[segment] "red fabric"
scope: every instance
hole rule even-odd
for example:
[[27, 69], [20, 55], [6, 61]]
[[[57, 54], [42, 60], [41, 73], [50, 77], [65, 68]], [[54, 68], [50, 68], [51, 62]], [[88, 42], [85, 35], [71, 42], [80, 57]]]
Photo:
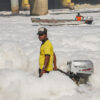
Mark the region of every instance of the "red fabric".
[[81, 16], [76, 16], [76, 20], [79, 21], [83, 20], [83, 17]]

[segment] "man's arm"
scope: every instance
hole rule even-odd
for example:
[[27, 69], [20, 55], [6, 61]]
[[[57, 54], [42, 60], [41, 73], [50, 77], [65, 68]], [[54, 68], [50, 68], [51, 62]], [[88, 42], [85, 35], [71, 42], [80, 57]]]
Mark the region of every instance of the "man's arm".
[[44, 69], [46, 69], [49, 63], [50, 57], [50, 55], [45, 55], [45, 60], [44, 65]]
[[42, 73], [45, 73], [45, 69], [46, 69], [49, 63], [50, 57], [50, 55], [45, 55], [45, 60], [43, 68], [41, 72], [40, 77], [44, 74]]
[[53, 59], [54, 68], [52, 69], [57, 70], [56, 61], [56, 56], [54, 52], [54, 61]]

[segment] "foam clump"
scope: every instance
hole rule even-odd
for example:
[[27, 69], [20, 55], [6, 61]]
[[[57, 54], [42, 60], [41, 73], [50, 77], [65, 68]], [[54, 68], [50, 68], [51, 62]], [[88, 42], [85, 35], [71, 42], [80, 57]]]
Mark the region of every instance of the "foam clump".
[[9, 69], [7, 68], [12, 69], [18, 69], [27, 70], [28, 66], [28, 58], [25, 54], [22, 48], [16, 43], [5, 43], [1, 45], [0, 48], [0, 69], [6, 68]]
[[44, 74], [43, 77], [39, 78], [35, 76], [34, 76], [28, 72], [21, 71], [17, 70], [5, 69], [1, 69], [0, 72], [0, 100], [45, 100], [49, 99], [48, 100], [56, 98], [56, 99], [60, 97], [61, 96], [65, 95], [68, 96], [72, 96], [75, 92], [76, 85], [75, 85], [73, 81], [66, 76], [58, 72], [52, 72], [49, 74]]

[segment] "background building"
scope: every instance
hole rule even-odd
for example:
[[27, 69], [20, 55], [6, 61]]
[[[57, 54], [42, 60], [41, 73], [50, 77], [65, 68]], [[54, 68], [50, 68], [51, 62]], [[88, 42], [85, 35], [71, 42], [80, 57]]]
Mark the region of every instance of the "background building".
[[[11, 10], [11, 0], [0, 0], [0, 11], [6, 11]], [[61, 1], [62, 0], [48, 0], [48, 5], [49, 9], [57, 9], [62, 8]], [[85, 4], [86, 3], [94, 5], [96, 4], [100, 4], [100, 0], [72, 0], [72, 2], [74, 2], [76, 4]], [[21, 8], [21, 4], [22, 0], [19, 0], [20, 10]]]

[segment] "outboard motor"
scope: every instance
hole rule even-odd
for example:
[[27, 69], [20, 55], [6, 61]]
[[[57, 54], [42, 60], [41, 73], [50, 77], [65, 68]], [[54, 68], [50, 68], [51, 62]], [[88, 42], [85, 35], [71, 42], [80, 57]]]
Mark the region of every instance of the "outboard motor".
[[90, 16], [85, 18], [84, 17], [85, 23], [90, 24], [92, 24], [93, 20], [93, 17]]
[[88, 60], [75, 60], [71, 61], [68, 61], [67, 64], [69, 71], [68, 69], [69, 77], [74, 80], [77, 84], [86, 84], [88, 81], [89, 76], [92, 75], [93, 71], [93, 65], [92, 61]]

